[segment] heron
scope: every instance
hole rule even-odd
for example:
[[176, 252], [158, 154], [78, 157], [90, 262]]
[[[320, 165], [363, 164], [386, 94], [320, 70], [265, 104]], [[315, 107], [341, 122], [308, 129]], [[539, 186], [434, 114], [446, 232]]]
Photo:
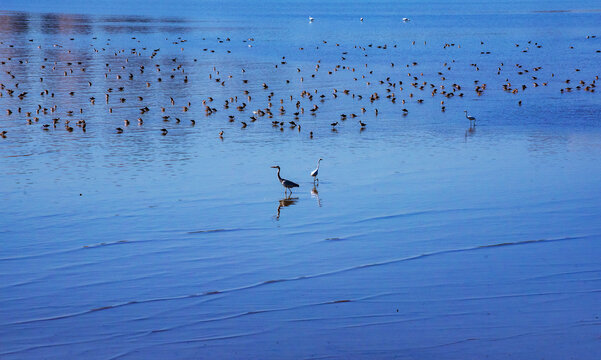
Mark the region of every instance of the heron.
[[475, 125], [476, 118], [472, 116], [470, 116], [467, 114], [467, 110], [464, 110], [465, 115], [468, 120], [470, 121], [470, 125], [472, 124], [472, 120], [473, 121]]
[[281, 178], [280, 173], [280, 167], [278, 166], [271, 166], [271, 168], [275, 168], [278, 169], [277, 174], [278, 179], [282, 185], [283, 186], [285, 187], [285, 194], [289, 189], [290, 191], [290, 196], [292, 193], [292, 188], [297, 187], [299, 187], [299, 185], [289, 180]]
[[317, 166], [317, 168], [311, 172], [311, 176], [314, 178], [314, 183], [317, 179], [318, 181], [317, 176], [319, 171], [320, 163], [323, 159], [321, 157], [318, 161]]

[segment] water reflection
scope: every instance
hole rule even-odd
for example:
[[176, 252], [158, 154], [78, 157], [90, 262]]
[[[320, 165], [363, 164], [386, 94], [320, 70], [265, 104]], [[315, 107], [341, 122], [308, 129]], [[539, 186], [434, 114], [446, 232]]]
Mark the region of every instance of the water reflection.
[[468, 137], [470, 137], [474, 136], [476, 132], [476, 128], [475, 124], [471, 124], [470, 122], [470, 127], [465, 132], [465, 141], [467, 142]]
[[311, 196], [314, 198], [316, 198], [318, 206], [320, 207], [322, 206], [321, 203], [319, 196], [319, 193], [317, 189], [317, 185], [316, 187], [315, 184], [311, 191]]
[[290, 197], [286, 197], [282, 199], [280, 199], [278, 204], [277, 211], [276, 220], [279, 220], [281, 208], [286, 207], [293, 205], [297, 203], [299, 198], [297, 197], [294, 198]]
[[0, 33], [7, 34], [18, 34], [27, 33], [29, 30], [29, 21], [28, 17], [26, 13], [15, 13], [13, 14], [4, 14], [0, 15]]

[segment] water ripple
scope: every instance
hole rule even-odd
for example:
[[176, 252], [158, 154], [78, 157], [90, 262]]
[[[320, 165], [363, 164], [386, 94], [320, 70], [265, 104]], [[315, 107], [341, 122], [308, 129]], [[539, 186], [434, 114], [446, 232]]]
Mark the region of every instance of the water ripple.
[[[393, 264], [422, 259], [429, 257], [462, 252], [467, 252], [506, 246], [516, 246], [532, 244], [565, 241], [587, 238], [587, 236], [574, 236], [550, 239], [528, 240], [475, 246], [471, 247], [444, 250], [420, 254], [406, 257], [391, 259], [384, 261], [359, 265], [311, 275], [303, 275], [295, 277], [267, 280], [260, 282], [243, 286], [228, 289], [209, 291], [201, 293], [149, 299], [141, 300], [134, 300], [95, 308], [78, 312], [41, 318], [18, 321], [5, 325], [13, 325], [28, 324], [62, 319], [76, 317], [86, 315], [94, 312], [118, 308], [126, 306], [147, 303], [170, 301], [237, 292], [260, 287], [276, 283], [297, 281], [317, 278], [335, 275], [352, 271]], [[278, 311], [287, 310], [291, 308], [282, 308], [283, 309], [253, 311], [241, 313], [212, 320], [222, 320], [269, 311]], [[333, 304], [343, 302], [348, 302], [351, 300], [336, 300], [332, 302], [318, 303], [321, 304]], [[522, 295], [504, 295], [497, 298], [516, 296], [524, 296]]]

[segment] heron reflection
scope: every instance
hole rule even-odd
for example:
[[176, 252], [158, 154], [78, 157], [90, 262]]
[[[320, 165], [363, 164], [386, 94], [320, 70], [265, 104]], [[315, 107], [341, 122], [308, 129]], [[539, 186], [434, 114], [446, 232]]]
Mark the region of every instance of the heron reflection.
[[280, 199], [278, 204], [277, 211], [276, 220], [279, 220], [281, 208], [290, 206], [296, 204], [299, 198], [297, 197], [291, 198], [293, 197], [286, 197], [282, 199]]
[[465, 132], [465, 141], [467, 142], [468, 137], [474, 136], [476, 131], [476, 129], [475, 125], [470, 125], [469, 130], [468, 128]]

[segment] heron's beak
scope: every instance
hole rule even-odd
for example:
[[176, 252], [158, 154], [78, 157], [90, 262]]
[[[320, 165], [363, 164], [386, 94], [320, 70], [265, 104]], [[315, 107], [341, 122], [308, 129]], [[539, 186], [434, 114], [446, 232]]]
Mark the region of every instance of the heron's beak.
[[277, 168], [277, 166], [271, 166], [271, 168]]

